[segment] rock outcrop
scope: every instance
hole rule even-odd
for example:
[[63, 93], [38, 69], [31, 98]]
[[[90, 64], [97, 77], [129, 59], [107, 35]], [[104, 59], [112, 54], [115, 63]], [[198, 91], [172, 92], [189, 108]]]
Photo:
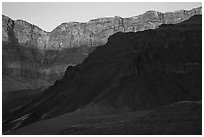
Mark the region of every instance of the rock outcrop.
[[180, 23], [172, 25], [164, 25], [154, 30], [147, 30], [135, 33], [133, 32], [119, 32], [109, 37], [108, 42], [103, 46], [98, 47], [84, 60], [82, 64], [68, 67], [63, 78], [43, 92], [41, 96], [37, 99], [14, 112], [8, 115], [8, 119], [4, 121], [3, 126], [4, 131], [6, 131], [24, 126], [37, 121], [54, 117], [83, 108], [90, 107], [104, 107], [111, 111], [109, 113], [117, 114], [121, 112], [127, 112], [149, 110], [157, 108], [166, 105], [185, 100], [190, 101], [200, 101], [202, 98], [202, 16], [198, 15], [190, 18], [190, 19]]

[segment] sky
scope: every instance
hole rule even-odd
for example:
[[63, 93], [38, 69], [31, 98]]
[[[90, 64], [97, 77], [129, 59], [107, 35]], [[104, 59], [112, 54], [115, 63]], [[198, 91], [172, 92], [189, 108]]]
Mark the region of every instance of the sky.
[[115, 16], [128, 17], [135, 16], [143, 13], [149, 10], [154, 10], [162, 12], [166, 12], [180, 10], [184, 9], [187, 10], [198, 7], [202, 6], [202, 2], [176, 2], [172, 3], [166, 2], [113, 2], [75, 2], [77, 3], [71, 2], [2, 2], [2, 14], [7, 16], [14, 20], [19, 19], [25, 20], [41, 28], [46, 31], [50, 32], [55, 28], [62, 23], [74, 21], [79, 22], [86, 22], [92, 19], [103, 17], [111, 17]]

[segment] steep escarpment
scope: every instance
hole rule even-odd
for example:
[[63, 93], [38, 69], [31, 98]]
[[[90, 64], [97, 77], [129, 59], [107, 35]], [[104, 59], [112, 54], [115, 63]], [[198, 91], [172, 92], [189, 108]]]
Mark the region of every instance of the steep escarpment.
[[71, 47], [78, 47], [82, 45], [96, 46], [103, 45], [107, 42], [109, 36], [117, 32], [134, 32], [141, 31], [149, 29], [153, 29], [158, 28], [159, 25], [164, 24], [173, 24], [178, 23], [190, 18], [191, 16], [199, 14], [202, 14], [202, 8], [200, 7], [188, 11], [184, 10], [179, 10], [181, 11], [163, 13], [155, 11], [148, 11], [143, 14], [136, 16], [128, 18], [124, 18], [116, 16], [116, 17], [105, 18], [93, 19], [86, 23], [73, 22], [69, 23], [63, 23], [51, 32], [49, 40], [49, 44], [48, 48]]
[[10, 114], [3, 124], [4, 131], [6, 131], [24, 126], [37, 121], [50, 118], [81, 109], [85, 109], [88, 107], [105, 107], [108, 113], [112, 113], [129, 112], [141, 110], [149, 110], [176, 102], [186, 100], [194, 101], [201, 100], [202, 88], [202, 16], [193, 16], [190, 19], [178, 24], [170, 25], [163, 25], [157, 29], [153, 30], [148, 30], [135, 33], [131, 32], [125, 33], [119, 32], [109, 37], [108, 42], [103, 46], [98, 47], [91, 53], [87, 57], [82, 64], [68, 67], [62, 79], [58, 81], [51, 87], [44, 91], [42, 95], [31, 103]]
[[97, 46], [104, 45], [107, 41], [109, 36], [117, 32], [135, 32], [144, 30], [149, 29], [154, 29], [163, 24], [178, 23], [187, 19], [194, 15], [202, 14], [202, 8], [200, 7], [188, 11], [184, 10], [174, 12], [162, 13], [155, 11], [147, 11], [146, 13], [136, 16], [128, 18], [115, 17], [94, 19], [89, 21], [85, 23], [73, 22], [67, 23], [63, 23], [50, 32], [43, 31], [42, 29], [25, 21], [19, 20], [13, 20], [3, 15], [2, 18], [2, 24], [3, 58], [3, 74], [19, 77], [22, 77], [26, 79], [41, 79], [47, 81], [54, 81], [61, 78], [66, 70], [67, 66], [71, 65], [75, 65], [81, 63], [86, 58], [88, 54], [94, 50]]
[[83, 60], [94, 48], [90, 47], [90, 48], [85, 45], [81, 45], [80, 47], [76, 47], [63, 49], [47, 49], [48, 42], [50, 33], [44, 31], [36, 26], [29, 23], [25, 21], [19, 20], [14, 21], [11, 19], [3, 15], [2, 18], [3, 29], [2, 30], [2, 44], [3, 56], [2, 54], [3, 62], [3, 75], [14, 77], [18, 77], [28, 79], [26, 80], [33, 79], [40, 79], [46, 81], [51, 81], [51, 83], [56, 80], [60, 78], [64, 73], [68, 65], [73, 65], [81, 63]]
[[37, 46], [38, 49], [44, 49], [46, 45], [47, 41], [49, 37], [49, 33], [44, 31], [38, 27], [27, 22], [22, 20], [15, 20], [15, 21], [6, 16], [2, 15], [2, 41], [5, 42], [18, 42], [20, 45], [28, 47]]

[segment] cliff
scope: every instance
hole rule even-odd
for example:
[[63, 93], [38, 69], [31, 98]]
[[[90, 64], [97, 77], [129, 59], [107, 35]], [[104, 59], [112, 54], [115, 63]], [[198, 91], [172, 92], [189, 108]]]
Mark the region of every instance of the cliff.
[[22, 20], [13, 20], [3, 15], [2, 18], [2, 23], [3, 61], [3, 75], [11, 75], [15, 77], [22, 77], [28, 79], [42, 79], [46, 81], [54, 81], [61, 78], [66, 70], [67, 66], [79, 64], [86, 58], [88, 54], [94, 50], [97, 46], [104, 45], [107, 41], [109, 36], [117, 32], [134, 32], [158, 28], [162, 24], [171, 24], [178, 23], [190, 18], [192, 15], [202, 14], [202, 8], [200, 7], [188, 11], [184, 10], [173, 12], [162, 13], [155, 11], [148, 11], [143, 14], [136, 16], [128, 18], [115, 17], [94, 19], [89, 21], [85, 23], [71, 22], [67, 23], [63, 23], [55, 28], [53, 31], [49, 32], [44, 31], [38, 27], [27, 22]]
[[[38, 121], [43, 120], [82, 109], [85, 110], [88, 108], [98, 108], [97, 111], [103, 114], [111, 113], [112, 114], [118, 114], [122, 112], [131, 112], [149, 110], [153, 109], [181, 101], [200, 101], [202, 98], [202, 16], [198, 15], [190, 18], [190, 19], [180, 23], [172, 25], [162, 25], [158, 28], [154, 30], [147, 30], [135, 33], [136, 32], [118, 32], [109, 37], [108, 42], [103, 46], [98, 47], [84, 60], [82, 64], [68, 67], [62, 79], [58, 81], [52, 86], [45, 90], [39, 98], [8, 115], [8, 119], [3, 122], [4, 131], [8, 131], [8, 129], [14, 129]], [[101, 108], [106, 108], [104, 112]]]

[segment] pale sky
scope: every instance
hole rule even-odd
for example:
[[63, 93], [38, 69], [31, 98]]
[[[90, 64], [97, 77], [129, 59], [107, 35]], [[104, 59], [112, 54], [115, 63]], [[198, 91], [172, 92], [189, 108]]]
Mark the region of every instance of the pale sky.
[[33, 24], [38, 26], [44, 30], [50, 32], [55, 28], [62, 23], [67, 22], [73, 21], [82, 22], [86, 22], [92, 19], [102, 17], [111, 17], [115, 16], [128, 17], [135, 16], [143, 13], [149, 10], [154, 10], [162, 12], [166, 12], [180, 10], [184, 9], [188, 10], [194, 8], [202, 6], [202, 2], [175, 2], [173, 3], [165, 2], [164, 3], [160, 2], [110, 2], [80, 2], [75, 3], [71, 2], [28, 2], [29, 3], [23, 2], [2, 2], [2, 14], [6, 15], [14, 20], [19, 19], [25, 20]]

